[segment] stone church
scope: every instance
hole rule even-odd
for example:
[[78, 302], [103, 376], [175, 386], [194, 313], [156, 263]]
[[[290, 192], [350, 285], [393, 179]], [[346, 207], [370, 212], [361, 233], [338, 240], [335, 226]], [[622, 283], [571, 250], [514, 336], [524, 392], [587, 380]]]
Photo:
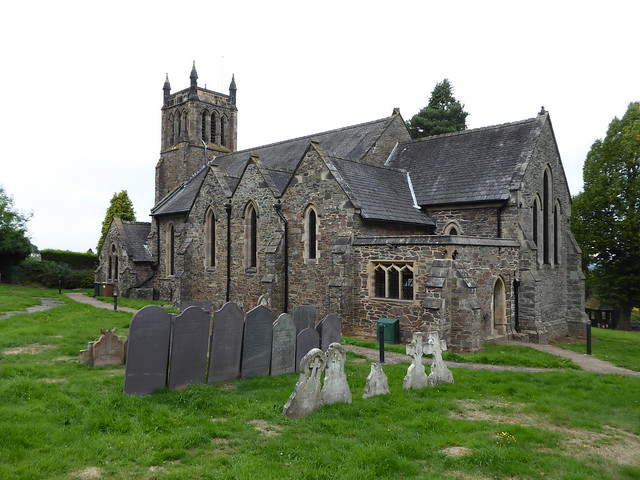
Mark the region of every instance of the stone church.
[[227, 95], [199, 87], [194, 63], [188, 88], [172, 94], [168, 76], [164, 85], [160, 158], [156, 166], [155, 199], [151, 223], [113, 221], [102, 248], [95, 281], [115, 284], [118, 295], [178, 301], [211, 300], [215, 309], [232, 300], [247, 310], [264, 301], [275, 312], [291, 312], [295, 305], [314, 304], [320, 316], [332, 312], [341, 317], [345, 334], [374, 337], [378, 319], [398, 319], [400, 340], [407, 341], [416, 330], [439, 329], [454, 351], [479, 351], [486, 340], [504, 335], [541, 343], [568, 336], [579, 337], [585, 332], [584, 287], [580, 250], [569, 228], [571, 199], [549, 114], [544, 109], [534, 117], [510, 123], [412, 140], [398, 109], [388, 117], [237, 152], [236, 84], [233, 78]]

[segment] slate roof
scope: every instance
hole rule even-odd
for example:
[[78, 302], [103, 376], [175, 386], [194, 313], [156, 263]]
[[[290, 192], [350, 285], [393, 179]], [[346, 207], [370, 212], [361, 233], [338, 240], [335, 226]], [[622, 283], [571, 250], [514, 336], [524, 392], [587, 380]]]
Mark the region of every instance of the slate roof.
[[158, 203], [151, 211], [151, 215], [155, 216], [172, 215], [189, 212], [197, 196], [209, 168], [203, 165], [190, 179]]
[[360, 214], [364, 219], [391, 222], [435, 226], [433, 219], [414, 205], [414, 200], [411, 190], [410, 180], [406, 172], [386, 167], [371, 165], [328, 157], [334, 169], [334, 174], [356, 208], [360, 208]]
[[128, 254], [134, 262], [151, 262], [153, 259], [147, 243], [147, 238], [151, 229], [151, 224], [148, 222], [131, 222], [123, 221], [122, 225], [124, 232], [125, 247]]
[[400, 144], [391, 158], [387, 161], [387, 165], [404, 169], [410, 172], [418, 204], [424, 206], [481, 202], [506, 201], [509, 197], [509, 191], [523, 173], [523, 167], [533, 150], [543, 123], [548, 117], [544, 114], [535, 118], [506, 124], [429, 137]]
[[322, 150], [328, 155], [349, 160], [361, 160], [368, 151], [374, 146], [376, 141], [388, 126], [391, 118], [387, 117], [382, 119], [343, 128], [315, 134], [224, 155], [217, 158], [213, 164], [221, 170], [231, 190], [235, 189], [251, 156], [256, 154], [259, 158], [259, 165], [263, 175], [267, 176], [268, 183], [277, 197], [283, 194], [297, 166], [303, 157], [311, 141], [317, 141]]

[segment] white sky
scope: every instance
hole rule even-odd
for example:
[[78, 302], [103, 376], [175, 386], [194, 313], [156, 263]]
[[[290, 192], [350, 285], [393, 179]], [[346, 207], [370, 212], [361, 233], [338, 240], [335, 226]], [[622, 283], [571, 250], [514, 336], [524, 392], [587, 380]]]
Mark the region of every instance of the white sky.
[[549, 110], [572, 195], [582, 190], [582, 163], [593, 141], [604, 136], [610, 120], [623, 115], [629, 102], [640, 100], [640, 3], [636, 0], [583, 1], [544, 0], [533, 2], [484, 0], [432, 1], [326, 0], [322, 2], [286, 1], [121, 1], [34, 0], [27, 2], [4, 2], [0, 10], [3, 25], [0, 31], [0, 91], [4, 95], [0, 109], [0, 183], [14, 199], [17, 210], [34, 213], [28, 225], [32, 242], [39, 247], [80, 251], [94, 250], [111, 196], [125, 188], [133, 201], [138, 221], [147, 221], [153, 202], [155, 164], [159, 158], [162, 87], [167, 72], [174, 92], [188, 87], [192, 60], [196, 61], [200, 85], [227, 94], [232, 72], [238, 87], [238, 144], [242, 149], [385, 117], [398, 107], [406, 121], [427, 103], [434, 85], [447, 77], [452, 82], [455, 97], [465, 105], [469, 129], [534, 117], [542, 106]]

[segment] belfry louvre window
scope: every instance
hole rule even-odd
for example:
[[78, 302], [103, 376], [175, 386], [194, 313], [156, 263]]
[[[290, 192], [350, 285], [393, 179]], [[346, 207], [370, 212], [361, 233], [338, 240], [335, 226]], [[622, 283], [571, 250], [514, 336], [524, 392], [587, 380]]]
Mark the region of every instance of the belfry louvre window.
[[414, 269], [412, 263], [387, 262], [374, 262], [372, 265], [373, 278], [372, 279], [372, 293], [374, 297], [383, 298], [405, 300], [414, 300]]

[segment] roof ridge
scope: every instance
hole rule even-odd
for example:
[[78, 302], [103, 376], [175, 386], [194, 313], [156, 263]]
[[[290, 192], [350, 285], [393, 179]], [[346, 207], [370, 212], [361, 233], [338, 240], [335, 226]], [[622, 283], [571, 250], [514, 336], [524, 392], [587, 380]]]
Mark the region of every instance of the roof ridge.
[[400, 142], [403, 143], [415, 143], [423, 140], [455, 136], [484, 131], [492, 130], [502, 128], [509, 126], [513, 126], [520, 125], [527, 123], [535, 122], [539, 117], [533, 117], [517, 121], [509, 122], [470, 129], [461, 130], [459, 131], [421, 137], [413, 139], [407, 142]]
[[266, 148], [308, 138], [313, 140], [313, 137], [343, 131], [354, 128], [377, 123], [388, 121], [390, 117], [384, 117], [379, 119], [346, 126], [338, 128], [296, 137], [289, 139], [253, 147], [233, 152], [225, 153], [224, 155], [220, 155], [215, 158], [222, 159], [227, 156], [243, 153], [252, 152], [258, 149]]

